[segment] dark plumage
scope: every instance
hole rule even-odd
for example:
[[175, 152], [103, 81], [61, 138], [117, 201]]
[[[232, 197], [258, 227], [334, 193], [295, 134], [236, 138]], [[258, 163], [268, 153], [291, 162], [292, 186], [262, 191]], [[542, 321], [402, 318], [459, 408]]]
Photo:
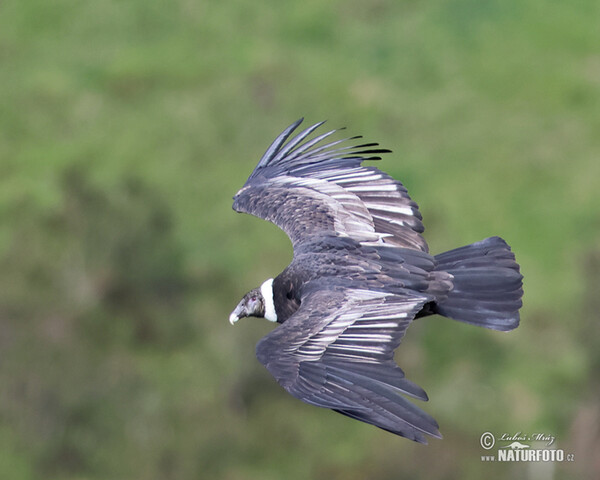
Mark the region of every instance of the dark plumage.
[[233, 209], [271, 221], [285, 231], [293, 243], [294, 257], [290, 265], [279, 275], [246, 295], [229, 318], [232, 324], [244, 316], [260, 316], [281, 324], [259, 342], [256, 349], [258, 359], [288, 392], [307, 403], [328, 408], [424, 444], [425, 434], [440, 438], [437, 422], [401, 394], [427, 401], [425, 391], [407, 379], [394, 361], [393, 354], [413, 318], [436, 314], [496, 330], [511, 330], [518, 326], [522, 292], [522, 277], [509, 246], [497, 236], [435, 256], [429, 255], [427, 244], [421, 235], [424, 230], [417, 204], [413, 202], [402, 184], [374, 167], [361, 165], [364, 160], [380, 160], [379, 154], [388, 152], [371, 143], [345, 146], [344, 142], [358, 137], [321, 144], [334, 130], [309, 140], [310, 134], [323, 123], [314, 125], [287, 141], [300, 123], [301, 119], [282, 132], [268, 149], [243, 187], [234, 197]]

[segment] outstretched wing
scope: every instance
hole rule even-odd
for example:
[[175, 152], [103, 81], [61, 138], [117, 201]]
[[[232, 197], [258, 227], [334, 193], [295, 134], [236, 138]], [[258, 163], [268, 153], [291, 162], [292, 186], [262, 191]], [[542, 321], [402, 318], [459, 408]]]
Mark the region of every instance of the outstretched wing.
[[309, 285], [300, 307], [294, 315], [262, 339], [257, 346], [257, 358], [290, 394], [310, 404], [331, 409], [418, 442], [426, 443], [424, 434], [440, 437], [436, 421], [405, 398], [402, 393], [426, 401], [428, 396], [420, 387], [406, 379], [403, 372], [394, 362], [393, 353], [400, 343], [408, 325], [429, 298], [407, 292], [407, 296], [367, 290], [339, 288], [332, 286], [321, 289]]
[[342, 146], [343, 142], [361, 137], [355, 137], [331, 142], [321, 145], [322, 141], [333, 134], [335, 129], [309, 140], [309, 135], [324, 122], [309, 127], [285, 143], [302, 121], [302, 118], [282, 132], [268, 149], [243, 187], [234, 198], [233, 208], [237, 211], [251, 214], [272, 222], [285, 231], [296, 247], [309, 234], [334, 233], [338, 235], [351, 237], [366, 245], [385, 244], [427, 251], [428, 247], [421, 234], [424, 230], [417, 204], [411, 200], [404, 186], [398, 181], [374, 167], [361, 166], [364, 160], [380, 160], [378, 154], [390, 151], [378, 148], [376, 143]]

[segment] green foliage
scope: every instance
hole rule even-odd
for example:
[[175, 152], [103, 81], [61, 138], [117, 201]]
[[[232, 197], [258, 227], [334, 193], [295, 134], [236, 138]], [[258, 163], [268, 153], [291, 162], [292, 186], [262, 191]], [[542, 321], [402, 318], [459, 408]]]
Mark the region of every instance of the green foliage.
[[[258, 479], [469, 478], [539, 475], [535, 467], [481, 463], [479, 437], [484, 431], [555, 433], [560, 447], [575, 454], [575, 464], [556, 465], [555, 478], [596, 478], [598, 409], [598, 310], [600, 222], [600, 113], [600, 5], [597, 1], [507, 0], [278, 2], [204, 1], [8, 1], [0, 5], [0, 385], [0, 477], [14, 479]], [[273, 326], [249, 320], [232, 329], [225, 319], [242, 294], [279, 272], [291, 259], [290, 242], [274, 226], [231, 212], [231, 199], [276, 133], [303, 114], [309, 122], [322, 120], [395, 150], [380, 166], [403, 181], [420, 205], [433, 253], [499, 234], [512, 245], [526, 278], [522, 326], [511, 334], [484, 331], [437, 317], [414, 323], [397, 355], [409, 378], [426, 388], [432, 400], [423, 407], [438, 419], [445, 438], [424, 448], [338, 415], [304, 405], [284, 393], [254, 358], [254, 343]]]

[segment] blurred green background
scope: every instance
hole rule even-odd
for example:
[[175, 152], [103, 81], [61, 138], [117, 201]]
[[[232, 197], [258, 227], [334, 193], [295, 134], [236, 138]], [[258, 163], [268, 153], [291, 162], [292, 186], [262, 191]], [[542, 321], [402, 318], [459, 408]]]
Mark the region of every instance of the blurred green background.
[[[4, 0], [0, 12], [0, 479], [361, 479], [600, 478], [600, 4], [597, 0], [555, 1], [530, 0], [216, 1], [158, 1]], [[249, 319], [232, 328], [226, 318], [244, 293], [280, 271], [292, 257], [286, 236], [270, 223], [231, 212], [231, 200], [276, 134], [302, 115], [310, 122], [322, 120], [394, 150], [378, 165], [405, 183], [423, 213], [431, 250], [435, 253], [498, 234], [511, 243], [526, 279], [521, 328], [504, 335], [436, 317], [412, 324], [397, 357], [409, 378], [424, 387], [432, 400], [421, 406], [438, 419], [445, 439], [421, 446], [331, 412], [305, 405], [285, 393], [254, 358], [254, 345], [273, 325]], [[479, 438], [485, 432], [555, 434], [557, 447], [575, 455], [573, 463], [482, 463]]]

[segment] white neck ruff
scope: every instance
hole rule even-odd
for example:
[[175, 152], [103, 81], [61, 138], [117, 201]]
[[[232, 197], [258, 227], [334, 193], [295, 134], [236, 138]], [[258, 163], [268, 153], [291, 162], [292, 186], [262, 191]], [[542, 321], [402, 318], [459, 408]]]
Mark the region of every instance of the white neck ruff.
[[261, 293], [263, 297], [265, 305], [265, 311], [264, 318], [272, 322], [277, 322], [277, 315], [275, 309], [273, 293], [273, 280], [274, 279], [270, 278], [263, 283], [260, 288]]

